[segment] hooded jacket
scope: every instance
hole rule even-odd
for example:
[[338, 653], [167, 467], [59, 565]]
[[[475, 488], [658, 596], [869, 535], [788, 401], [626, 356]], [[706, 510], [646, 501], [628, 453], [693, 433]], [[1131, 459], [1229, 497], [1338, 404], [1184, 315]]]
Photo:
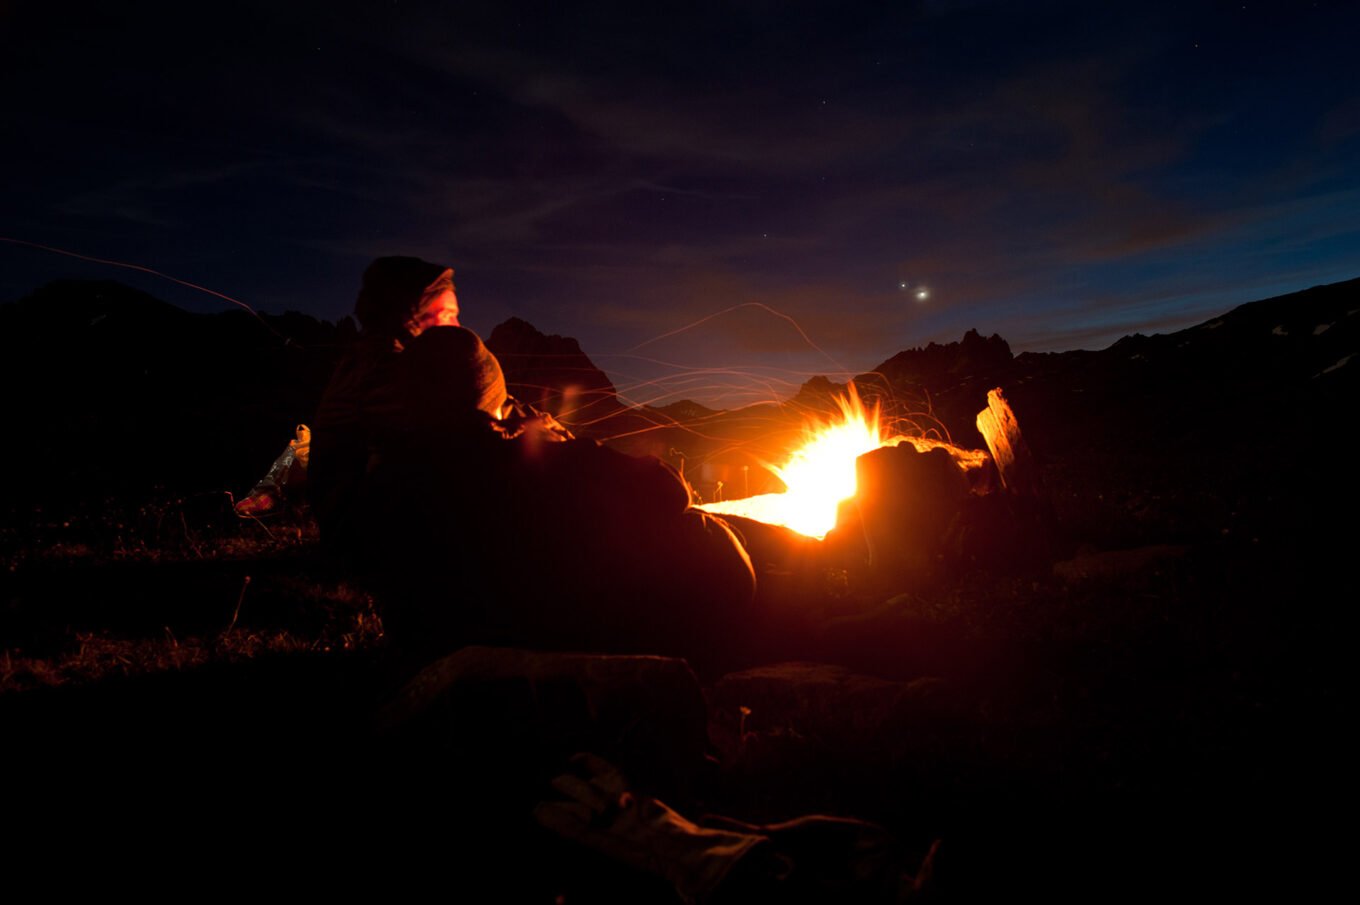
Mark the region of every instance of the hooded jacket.
[[309, 481], [311, 497], [324, 542], [345, 544], [355, 537], [356, 524], [365, 519], [367, 481], [393, 447], [408, 442], [433, 415], [453, 421], [485, 422], [499, 417], [508, 396], [499, 362], [473, 331], [454, 326], [430, 328], [413, 337], [408, 329], [429, 289], [451, 279], [452, 269], [411, 257], [379, 258], [366, 270], [354, 312], [361, 325], [360, 337], [340, 361], [325, 391], [313, 424]]

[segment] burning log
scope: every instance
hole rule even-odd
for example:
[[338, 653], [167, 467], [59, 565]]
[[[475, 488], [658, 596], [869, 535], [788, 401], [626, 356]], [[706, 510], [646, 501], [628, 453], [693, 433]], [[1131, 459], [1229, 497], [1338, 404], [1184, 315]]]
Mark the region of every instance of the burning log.
[[1038, 473], [1023, 437], [1015, 414], [1006, 400], [1000, 388], [994, 388], [988, 392], [988, 407], [979, 413], [976, 420], [977, 428], [984, 438], [1000, 475], [1003, 489], [1018, 496], [1039, 499], [1042, 495]]
[[974, 499], [958, 537], [960, 559], [987, 563], [994, 567], [1022, 567], [1045, 560], [1050, 556], [1055, 537], [1055, 516], [1049, 499], [1043, 488], [1037, 467], [1021, 431], [1017, 417], [999, 387], [988, 392], [988, 407], [977, 414], [976, 424], [991, 453], [1004, 492]]

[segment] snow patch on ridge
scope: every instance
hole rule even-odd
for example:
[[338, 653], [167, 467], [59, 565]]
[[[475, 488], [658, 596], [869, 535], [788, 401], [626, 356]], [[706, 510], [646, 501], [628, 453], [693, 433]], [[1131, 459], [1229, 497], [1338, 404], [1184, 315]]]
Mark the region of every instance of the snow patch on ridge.
[[1342, 358], [1332, 365], [1324, 369], [1313, 377], [1316, 378], [1328, 373], [1336, 371], [1345, 366], [1351, 359], [1355, 357], [1354, 353]]

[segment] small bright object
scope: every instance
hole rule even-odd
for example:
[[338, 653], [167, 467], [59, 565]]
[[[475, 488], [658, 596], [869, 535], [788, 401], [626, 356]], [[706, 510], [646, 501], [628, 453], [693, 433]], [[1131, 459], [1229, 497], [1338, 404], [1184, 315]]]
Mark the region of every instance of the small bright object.
[[915, 296], [918, 301], [924, 301], [929, 297], [929, 293], [927, 289], [921, 288], [916, 291]]

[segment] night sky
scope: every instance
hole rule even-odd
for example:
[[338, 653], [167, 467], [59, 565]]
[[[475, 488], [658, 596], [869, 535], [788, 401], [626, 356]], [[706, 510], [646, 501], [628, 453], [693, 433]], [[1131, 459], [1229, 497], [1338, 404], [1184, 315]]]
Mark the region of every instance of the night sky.
[[[782, 394], [813, 373], [861, 372], [905, 347], [958, 338], [967, 327], [1003, 334], [1017, 351], [1104, 347], [1125, 333], [1175, 330], [1247, 301], [1360, 275], [1360, 3], [1035, 3], [1031, 2], [559, 4], [379, 2], [364, 3], [78, 4], [0, 0], [0, 97], [4, 110], [0, 235], [157, 269], [275, 313], [291, 308], [333, 319], [349, 312], [366, 261], [381, 254], [414, 254], [454, 266], [466, 324], [482, 333], [514, 314], [549, 332], [575, 335], [633, 401], [691, 398], [731, 405]], [[0, 300], [14, 300], [53, 278], [120, 279], [194, 311], [221, 310], [223, 301], [148, 276], [0, 241]], [[666, 335], [736, 305], [743, 308]]]

